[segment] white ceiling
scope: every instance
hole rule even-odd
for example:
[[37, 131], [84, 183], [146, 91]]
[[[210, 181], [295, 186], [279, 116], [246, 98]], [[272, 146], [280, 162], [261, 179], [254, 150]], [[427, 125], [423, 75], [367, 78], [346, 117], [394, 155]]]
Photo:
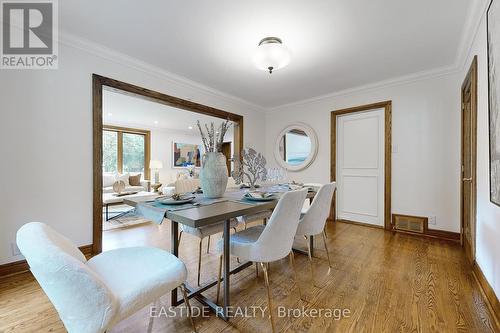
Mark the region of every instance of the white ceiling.
[[[198, 119], [201, 124], [209, 124], [213, 121], [216, 127], [225, 120], [217, 118], [179, 109], [131, 95], [111, 90], [105, 89], [103, 92], [103, 112], [104, 124], [127, 126], [134, 128], [168, 130], [172, 130], [177, 133], [182, 132], [183, 134], [199, 136], [199, 132], [196, 123]], [[232, 126], [225, 136], [232, 137]]]
[[[66, 0], [59, 1], [60, 27], [64, 31], [105, 46], [194, 81], [264, 107], [272, 107], [367, 84], [428, 70], [454, 65], [466, 21], [470, 0], [278, 0], [259, 0], [247, 1], [221, 0], [206, 1], [192, 0], [152, 0], [139, 2], [127, 0], [89, 1]], [[289, 66], [270, 75], [254, 68], [251, 58], [259, 40], [267, 36], [279, 36], [292, 53], [292, 60]]]

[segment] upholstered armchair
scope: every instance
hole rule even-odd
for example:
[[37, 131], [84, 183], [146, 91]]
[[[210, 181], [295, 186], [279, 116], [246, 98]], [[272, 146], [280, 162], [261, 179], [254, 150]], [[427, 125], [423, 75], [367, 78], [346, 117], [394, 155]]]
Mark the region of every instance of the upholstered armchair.
[[[56, 309], [68, 332], [73, 333], [99, 333], [104, 332], [145, 306], [154, 302], [161, 296], [178, 287], [182, 289], [186, 305], [191, 313], [188, 300], [183, 285], [187, 276], [186, 268], [183, 262], [171, 254], [161, 249], [146, 247], [123, 248], [105, 252], [88, 260], [72, 242], [45, 224], [38, 222], [31, 222], [21, 227], [17, 233], [17, 245], [28, 262], [31, 271]], [[194, 330], [194, 322], [189, 317]]]

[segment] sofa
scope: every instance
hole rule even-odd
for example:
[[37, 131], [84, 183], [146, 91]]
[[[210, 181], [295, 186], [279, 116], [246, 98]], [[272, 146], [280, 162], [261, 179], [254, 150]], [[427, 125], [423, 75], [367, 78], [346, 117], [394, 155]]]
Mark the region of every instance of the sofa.
[[[175, 193], [181, 194], [183, 193], [192, 192], [196, 190], [200, 185], [200, 178], [179, 178], [173, 183], [167, 185], [162, 188], [161, 192], [166, 195], [171, 195]], [[227, 189], [235, 189], [239, 188], [232, 177], [229, 177], [228, 180]]]
[[120, 180], [124, 182], [126, 186], [124, 192], [135, 192], [148, 191], [148, 183], [150, 182], [143, 180], [141, 177], [138, 186], [137, 184], [131, 185], [131, 177], [135, 177], [139, 175], [138, 173], [134, 174], [126, 173], [122, 174], [112, 173], [103, 173], [103, 184], [102, 193], [114, 193], [113, 186], [115, 182]]

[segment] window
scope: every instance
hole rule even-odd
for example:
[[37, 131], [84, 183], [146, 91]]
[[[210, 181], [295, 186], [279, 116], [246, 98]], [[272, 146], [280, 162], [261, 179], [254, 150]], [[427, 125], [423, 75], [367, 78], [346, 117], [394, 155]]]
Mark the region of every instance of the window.
[[145, 180], [150, 178], [149, 162], [150, 132], [146, 130], [132, 129], [105, 125], [103, 129], [103, 172], [112, 173], [118, 172], [119, 173], [142, 173]]
[[118, 154], [118, 132], [103, 130], [103, 172], [114, 173], [118, 172], [118, 162], [117, 158]]

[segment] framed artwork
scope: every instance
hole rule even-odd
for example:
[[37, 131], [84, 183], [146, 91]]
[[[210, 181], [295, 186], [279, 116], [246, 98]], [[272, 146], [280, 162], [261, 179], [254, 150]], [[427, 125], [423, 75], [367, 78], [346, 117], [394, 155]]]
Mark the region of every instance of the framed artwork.
[[489, 108], [489, 128], [490, 162], [490, 201], [495, 204], [500, 206], [500, 80], [500, 0], [492, 0], [487, 11], [487, 32], [488, 76]]
[[192, 144], [180, 143], [174, 141], [172, 150], [173, 154], [172, 158], [173, 164], [173, 168], [185, 168], [190, 166], [201, 167], [201, 145], [196, 144]]

